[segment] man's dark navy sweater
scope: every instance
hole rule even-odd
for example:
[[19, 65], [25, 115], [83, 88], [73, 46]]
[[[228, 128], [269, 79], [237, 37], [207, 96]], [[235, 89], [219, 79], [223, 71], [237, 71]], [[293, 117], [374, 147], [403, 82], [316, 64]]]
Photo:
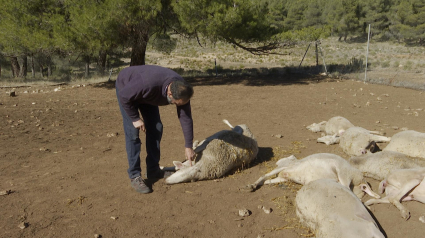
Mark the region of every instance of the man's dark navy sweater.
[[[179, 74], [167, 68], [153, 65], [142, 65], [138, 66], [133, 66], [123, 69], [119, 74], [116, 82], [116, 86], [118, 90], [118, 96], [122, 106], [133, 122], [137, 121], [141, 118], [139, 116], [138, 105], [143, 107], [143, 104], [147, 104], [159, 106], [169, 105], [166, 95], [167, 95], [167, 89], [170, 83], [177, 80], [184, 80]], [[187, 104], [181, 106], [177, 106], [177, 113], [184, 135], [186, 148], [192, 148], [193, 138], [193, 122], [191, 112], [190, 100]]]

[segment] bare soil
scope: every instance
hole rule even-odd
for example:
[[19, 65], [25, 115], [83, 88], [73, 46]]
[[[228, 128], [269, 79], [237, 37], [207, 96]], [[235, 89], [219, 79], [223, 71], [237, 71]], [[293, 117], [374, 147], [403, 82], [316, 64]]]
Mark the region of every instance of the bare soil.
[[[0, 144], [0, 191], [10, 190], [10, 194], [0, 196], [0, 237], [94, 237], [96, 233], [104, 237], [308, 237], [314, 234], [299, 223], [295, 211], [294, 197], [300, 185], [289, 183], [272, 186], [264, 186], [254, 192], [246, 192], [243, 188], [274, 167], [275, 160], [293, 154], [300, 158], [319, 152], [334, 153], [348, 158], [337, 145], [328, 146], [315, 142], [320, 134], [310, 132], [304, 127], [338, 115], [345, 117], [356, 125], [372, 130], [380, 130], [390, 137], [404, 127], [424, 132], [425, 93], [411, 89], [365, 83], [352, 80], [337, 81], [316, 77], [305, 78], [287, 75], [273, 78], [253, 77], [225, 78], [189, 78], [195, 87], [195, 94], [192, 101], [195, 135], [195, 139], [202, 139], [220, 130], [228, 128], [221, 120], [226, 119], [233, 124], [247, 124], [258, 140], [260, 151], [257, 160], [247, 168], [219, 179], [172, 185], [165, 185], [163, 180], [151, 181], [153, 193], [145, 195], [136, 193], [131, 187], [127, 174], [127, 164], [121, 118], [115, 94], [114, 83], [106, 83], [87, 85], [38, 86], [16, 88], [16, 97], [11, 97], [7, 94], [12, 88], [0, 88]], [[423, 237], [424, 225], [418, 218], [425, 215], [425, 205], [417, 202], [402, 202], [411, 212], [411, 219], [405, 222], [395, 206], [384, 204], [373, 205], [370, 210], [388, 237]], [[171, 166], [173, 160], [184, 160], [184, 141], [174, 105], [160, 108], [164, 129], [161, 165]], [[238, 215], [239, 208], [251, 210], [251, 215], [243, 218]], [[370, 178], [371, 187], [376, 191], [378, 182]], [[270, 214], [266, 214], [259, 206], [273, 209]]]

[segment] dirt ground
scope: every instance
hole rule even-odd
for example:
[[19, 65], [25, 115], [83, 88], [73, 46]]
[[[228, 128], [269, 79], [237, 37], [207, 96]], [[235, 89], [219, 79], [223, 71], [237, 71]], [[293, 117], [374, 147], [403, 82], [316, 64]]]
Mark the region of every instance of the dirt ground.
[[[301, 186], [291, 183], [272, 186], [264, 186], [254, 192], [246, 192], [243, 188], [274, 167], [275, 160], [293, 154], [300, 158], [319, 152], [335, 153], [347, 158], [338, 145], [327, 146], [315, 142], [320, 135], [304, 129], [307, 125], [325, 120], [337, 115], [345, 117], [354, 124], [372, 130], [379, 130], [391, 136], [403, 128], [424, 131], [425, 95], [423, 91], [381, 85], [367, 84], [351, 80], [333, 81], [320, 78], [306, 78], [283, 76], [272, 78], [199, 78], [187, 79], [194, 85], [195, 94], [192, 100], [195, 139], [202, 139], [220, 130], [228, 128], [221, 120], [227, 119], [233, 124], [247, 124], [258, 140], [260, 151], [256, 160], [246, 169], [216, 180], [202, 181], [167, 186], [162, 180], [151, 181], [153, 193], [145, 195], [136, 193], [131, 187], [127, 174], [127, 165], [122, 124], [113, 83], [86, 85], [39, 86], [16, 88], [16, 97], [11, 97], [7, 94], [12, 88], [0, 88], [0, 144], [0, 191], [10, 190], [11, 194], [0, 196], [0, 237], [94, 237], [96, 233], [104, 237], [310, 237], [313, 233], [300, 224], [295, 213], [294, 199]], [[412, 214], [410, 220], [404, 221], [395, 206], [384, 204], [372, 205], [371, 211], [388, 237], [422, 237], [425, 226], [418, 218], [425, 215], [425, 205], [417, 202], [403, 202]], [[184, 160], [184, 141], [174, 105], [160, 108], [164, 128], [161, 165], [171, 166], [173, 160]], [[245, 208], [251, 211], [251, 215], [243, 218], [238, 216], [238, 211]], [[257, 207], [260, 205], [273, 210], [269, 215]], [[369, 179], [373, 189], [377, 191], [378, 180]]]

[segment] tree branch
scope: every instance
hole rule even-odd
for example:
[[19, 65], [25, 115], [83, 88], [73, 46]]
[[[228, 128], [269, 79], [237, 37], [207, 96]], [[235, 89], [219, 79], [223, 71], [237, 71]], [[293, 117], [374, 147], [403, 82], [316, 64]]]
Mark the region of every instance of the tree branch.
[[274, 50], [293, 46], [296, 43], [292, 42], [287, 43], [275, 42], [269, 43], [265, 45], [257, 47], [249, 47], [237, 42], [233, 39], [229, 38], [224, 38], [227, 42], [236, 46], [251, 53], [255, 55], [266, 55], [270, 54], [281, 55], [289, 55], [280, 53], [272, 52]]

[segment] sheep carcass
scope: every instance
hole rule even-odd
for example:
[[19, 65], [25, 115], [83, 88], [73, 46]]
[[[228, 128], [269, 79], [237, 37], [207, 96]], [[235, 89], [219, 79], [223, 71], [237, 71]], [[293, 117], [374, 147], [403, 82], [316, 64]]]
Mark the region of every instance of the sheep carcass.
[[325, 238], [334, 237], [357, 238], [360, 237], [379, 238], [384, 237], [376, 223], [362, 203], [347, 187], [340, 184], [333, 180], [327, 179], [320, 179], [309, 183], [301, 188], [297, 193], [295, 201], [296, 205], [296, 213], [301, 222], [313, 230], [317, 238], [321, 237]]
[[339, 145], [343, 150], [347, 154], [351, 156], [356, 156], [361, 155], [367, 153], [367, 148], [371, 142], [389, 142], [392, 138], [374, 134], [370, 131], [360, 127], [352, 127], [348, 129], [341, 135]]
[[343, 117], [339, 116], [336, 116], [331, 118], [327, 121], [323, 121], [319, 123], [314, 123], [306, 127], [309, 130], [313, 132], [324, 132], [328, 135], [342, 134], [342, 132], [343, 132], [349, 128], [354, 126], [349, 120]]
[[[327, 145], [336, 144], [340, 143], [340, 138], [345, 132], [347, 130], [353, 127], [355, 127], [349, 120], [345, 118], [340, 116], [330, 118], [328, 121], [323, 121], [319, 123], [318, 124], [314, 123], [310, 125], [306, 127], [311, 131], [316, 132], [322, 131], [326, 134], [316, 140], [318, 141], [316, 142], [324, 143]], [[380, 132], [376, 131], [370, 131], [366, 130], [371, 134], [380, 134]]]
[[[338, 155], [327, 153], [320, 153], [311, 155], [299, 160], [293, 155], [289, 157], [281, 159], [276, 163], [277, 168], [261, 177], [253, 184], [247, 186], [253, 191], [263, 184], [270, 184], [282, 182], [289, 180], [301, 184], [306, 184], [312, 181], [325, 178], [334, 180], [340, 183], [344, 186], [348, 188], [352, 187], [353, 191], [359, 198], [363, 197], [364, 193], [367, 193], [371, 196], [379, 198], [379, 196], [371, 190], [370, 186], [365, 182], [361, 171], [353, 167], [344, 159]], [[278, 173], [278, 177], [267, 181], [266, 179]]]
[[390, 203], [397, 207], [400, 211], [402, 217], [406, 220], [410, 218], [410, 213], [408, 209], [404, 207], [401, 203], [403, 201], [418, 201], [425, 204], [425, 168], [421, 167], [422, 168], [418, 168], [404, 169], [396, 170], [389, 174], [387, 178], [380, 182], [379, 187], [379, 192], [382, 193], [385, 191], [386, 197], [379, 199], [371, 199], [363, 203], [368, 206], [373, 204], [380, 203]]
[[225, 123], [232, 127], [232, 130], [225, 130], [218, 132], [199, 143], [195, 150], [196, 156], [195, 161], [195, 165], [190, 166], [186, 163], [173, 162], [179, 170], [164, 180], [166, 184], [173, 184], [191, 181], [213, 179], [218, 178], [223, 176], [232, 169], [240, 168], [250, 163], [258, 154], [258, 146], [255, 137], [245, 124], [234, 127], [227, 123]]
[[413, 130], [406, 130], [408, 131], [403, 131], [396, 134], [392, 136], [391, 142], [382, 150], [386, 151], [395, 151], [414, 157], [418, 157], [425, 158], [425, 133], [418, 132]]
[[363, 172], [364, 176], [373, 178], [380, 181], [384, 179], [393, 171], [399, 169], [405, 169], [412, 168], [425, 167], [425, 161], [421, 158], [417, 158], [408, 156], [402, 153], [393, 151], [381, 151], [374, 153], [370, 153], [354, 157], [348, 159], [351, 165]]

